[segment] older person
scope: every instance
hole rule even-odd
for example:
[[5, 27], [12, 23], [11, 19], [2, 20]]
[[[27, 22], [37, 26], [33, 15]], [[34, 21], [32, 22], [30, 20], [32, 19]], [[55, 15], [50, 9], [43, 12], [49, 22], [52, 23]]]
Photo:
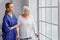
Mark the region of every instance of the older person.
[[26, 6], [24, 6], [23, 11], [23, 12], [18, 18], [18, 24], [20, 24], [20, 28], [19, 29], [18, 27], [19, 31], [20, 40], [35, 40], [32, 38], [38, 37], [38, 36], [35, 23], [33, 16], [31, 15], [28, 7]]

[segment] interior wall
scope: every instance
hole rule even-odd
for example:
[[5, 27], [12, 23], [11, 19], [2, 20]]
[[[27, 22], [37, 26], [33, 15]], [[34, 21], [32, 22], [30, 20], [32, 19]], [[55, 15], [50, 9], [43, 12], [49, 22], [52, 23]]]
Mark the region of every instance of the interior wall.
[[5, 5], [7, 2], [11, 2], [11, 0], [0, 0], [0, 29], [1, 31], [2, 24], [2, 20], [5, 13]]
[[28, 0], [17, 0], [19, 1], [15, 0], [12, 0], [12, 2], [14, 5], [15, 9], [15, 13], [17, 17], [22, 13], [23, 6], [28, 6]]
[[38, 28], [37, 23], [37, 19], [38, 21], [37, 16], [37, 0], [29, 0], [29, 6], [31, 15], [33, 16], [36, 24], [37, 29]]

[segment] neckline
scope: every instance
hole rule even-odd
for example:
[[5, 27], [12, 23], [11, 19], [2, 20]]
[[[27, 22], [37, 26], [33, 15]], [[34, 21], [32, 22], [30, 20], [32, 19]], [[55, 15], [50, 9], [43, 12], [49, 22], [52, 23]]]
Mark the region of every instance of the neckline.
[[7, 14], [12, 20], [13, 16], [13, 12], [12, 14], [12, 18], [7, 12]]
[[28, 20], [29, 19], [30, 15], [26, 18], [24, 18], [21, 14], [21, 16], [24, 20]]

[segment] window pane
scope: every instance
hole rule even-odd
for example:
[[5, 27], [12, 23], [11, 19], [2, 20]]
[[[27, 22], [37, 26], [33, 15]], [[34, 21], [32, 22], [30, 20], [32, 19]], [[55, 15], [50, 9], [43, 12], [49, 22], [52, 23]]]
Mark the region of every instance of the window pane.
[[45, 0], [42, 0], [42, 7], [46, 6], [45, 5]]
[[58, 40], [58, 26], [54, 25], [52, 25], [52, 39], [54, 40]]
[[[40, 20], [39, 25], [39, 33], [43, 33], [42, 32], [42, 22]], [[41, 40], [42, 36], [41, 38], [42, 35], [40, 34], [39, 39]]]
[[46, 6], [51, 6], [51, 0], [46, 0]]
[[52, 39], [52, 25], [47, 23], [46, 24], [46, 36], [48, 37], [47, 40], [50, 38]]
[[51, 0], [52, 2], [52, 6], [58, 6], [58, 0]]
[[51, 18], [52, 15], [51, 14], [51, 8], [46, 8], [46, 22], [52, 23], [51, 22], [52, 19]]
[[[40, 34], [40, 38], [39, 38], [40, 40], [51, 40], [51, 39], [48, 39], [52, 37], [52, 30], [51, 29], [52, 26], [51, 26], [51, 24], [48, 24], [48, 23], [42, 22], [41, 21], [39, 22], [39, 33], [42, 33]], [[48, 36], [46, 37], [46, 36]], [[48, 38], [47, 38], [48, 37]]]
[[39, 0], [39, 7], [42, 7], [42, 0]]
[[39, 7], [45, 7], [45, 0], [39, 0]]
[[[42, 22], [41, 21], [39, 22], [39, 33], [40, 33], [40, 38], [39, 38], [40, 40], [45, 40], [45, 36], [42, 36], [45, 35], [45, 22]], [[42, 34], [43, 34], [43, 35]]]
[[39, 20], [42, 20], [42, 8], [39, 8]]
[[45, 21], [45, 8], [42, 8], [42, 20]]
[[42, 35], [42, 39], [43, 40], [45, 40], [45, 36], [43, 36], [44, 35], [46, 34], [45, 31], [46, 31], [45, 22], [42, 22], [42, 29], [41, 27], [42, 31], [41, 33], [44, 34]]
[[52, 23], [57, 24], [58, 24], [58, 8], [52, 8]]

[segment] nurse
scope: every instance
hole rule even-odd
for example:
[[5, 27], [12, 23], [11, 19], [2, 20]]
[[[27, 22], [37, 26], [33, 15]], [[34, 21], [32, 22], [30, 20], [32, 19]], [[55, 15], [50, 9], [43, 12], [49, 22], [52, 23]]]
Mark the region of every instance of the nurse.
[[26, 6], [24, 6], [23, 11], [23, 12], [18, 18], [18, 22], [20, 25], [19, 31], [20, 39], [21, 40], [36, 40], [35, 37], [38, 37], [37, 29], [35, 23], [33, 16], [31, 15], [28, 7]]
[[5, 14], [3, 18], [2, 29], [2, 39], [5, 40], [16, 40], [16, 34], [17, 30], [16, 30], [19, 26], [19, 24], [17, 24], [17, 19], [13, 12], [14, 10], [14, 5], [11, 3], [6, 3], [5, 7], [6, 9]]

